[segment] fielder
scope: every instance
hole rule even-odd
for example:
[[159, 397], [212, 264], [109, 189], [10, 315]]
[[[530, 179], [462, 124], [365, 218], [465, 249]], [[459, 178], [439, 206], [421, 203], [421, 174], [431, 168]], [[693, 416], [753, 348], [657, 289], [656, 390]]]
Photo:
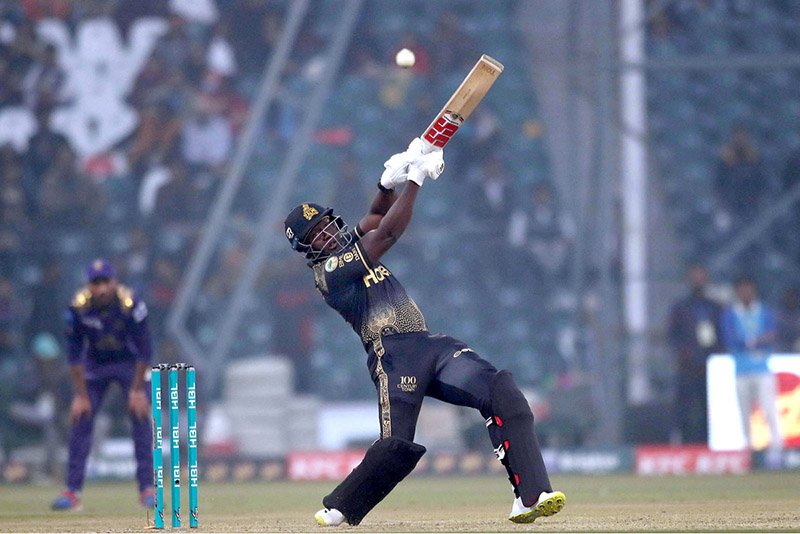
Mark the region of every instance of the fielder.
[[[418, 192], [426, 177], [437, 179], [444, 167], [441, 149], [424, 155], [422, 141], [417, 137], [407, 151], [390, 157], [378, 186], [379, 191], [366, 214], [352, 232], [332, 209], [308, 202], [294, 208], [285, 220], [285, 232], [294, 250], [306, 255], [317, 286], [327, 304], [339, 313], [359, 335], [368, 354], [367, 364], [378, 393], [380, 437], [368, 450], [362, 462], [323, 501], [324, 508], [314, 516], [322, 526], [357, 525], [416, 465], [427, 449], [413, 441], [418, 416], [424, 396], [479, 410], [485, 421], [497, 457], [506, 468], [515, 496], [509, 519], [517, 523], [531, 523], [538, 517], [553, 515], [562, 509], [566, 501], [564, 493], [552, 489], [534, 430], [534, 418], [528, 404], [507, 370], [498, 370], [462, 342], [446, 335], [429, 333], [422, 313], [380, 258], [394, 245], [407, 227]], [[399, 196], [394, 190], [395, 186], [408, 182]]]
[[69, 349], [68, 356], [74, 391], [70, 412], [69, 455], [67, 471], [66, 489], [51, 504], [53, 510], [78, 510], [82, 508], [81, 495], [87, 460], [91, 447], [95, 417], [111, 382], [118, 382], [127, 396], [137, 466], [136, 475], [138, 483], [140, 504], [146, 509], [154, 506], [151, 417], [149, 399], [149, 384], [145, 380], [145, 373], [150, 369], [151, 351], [151, 340], [146, 318], [148, 312], [144, 302], [135, 297], [130, 289], [118, 283], [113, 265], [104, 260], [95, 260], [87, 268], [88, 285], [79, 290], [68, 308], [66, 333]]

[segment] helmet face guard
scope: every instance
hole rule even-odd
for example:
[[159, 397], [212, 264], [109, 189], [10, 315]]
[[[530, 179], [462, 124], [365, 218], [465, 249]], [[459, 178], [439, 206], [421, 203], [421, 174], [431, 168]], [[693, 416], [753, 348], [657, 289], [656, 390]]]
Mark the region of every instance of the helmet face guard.
[[[352, 234], [348, 232], [348, 227], [340, 217], [334, 214], [332, 209], [309, 203], [298, 206], [291, 212], [285, 221], [285, 233], [293, 249], [303, 254], [313, 264], [327, 259], [334, 253], [349, 245], [352, 241]], [[319, 249], [314, 249], [308, 239], [313, 229], [326, 219], [329, 221], [322, 228], [320, 233], [326, 233], [328, 237]], [[336, 251], [327, 251], [328, 246], [333, 242], [337, 243]]]

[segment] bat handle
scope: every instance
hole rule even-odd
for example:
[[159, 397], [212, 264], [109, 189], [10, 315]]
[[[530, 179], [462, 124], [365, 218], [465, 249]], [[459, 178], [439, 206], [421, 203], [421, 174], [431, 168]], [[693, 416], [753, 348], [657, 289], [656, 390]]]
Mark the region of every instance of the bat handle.
[[425, 137], [421, 137], [422, 143], [422, 152], [423, 154], [427, 154], [432, 152], [435, 150], [441, 150], [441, 148], [435, 146], [424, 138]]

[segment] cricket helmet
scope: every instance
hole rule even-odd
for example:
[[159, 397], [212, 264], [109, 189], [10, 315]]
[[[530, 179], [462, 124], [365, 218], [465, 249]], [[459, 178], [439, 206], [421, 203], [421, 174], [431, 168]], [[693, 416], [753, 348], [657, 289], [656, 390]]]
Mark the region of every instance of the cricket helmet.
[[[313, 263], [317, 263], [328, 258], [332, 253], [325, 250], [330, 242], [334, 240], [339, 244], [337, 251], [350, 244], [352, 240], [352, 235], [348, 233], [348, 227], [340, 217], [334, 213], [332, 208], [326, 208], [316, 203], [303, 203], [294, 208], [284, 220], [285, 234], [293, 249], [303, 254]], [[327, 218], [330, 222], [323, 228], [331, 236], [324, 244], [322, 250], [313, 249], [308, 239], [312, 230], [322, 221]], [[335, 233], [328, 231], [335, 229]]]

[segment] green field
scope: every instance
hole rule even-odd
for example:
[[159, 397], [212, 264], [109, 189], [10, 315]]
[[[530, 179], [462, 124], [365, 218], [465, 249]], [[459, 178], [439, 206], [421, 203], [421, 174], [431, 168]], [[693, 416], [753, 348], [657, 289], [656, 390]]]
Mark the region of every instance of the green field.
[[[567, 494], [567, 507], [555, 517], [538, 519], [533, 525], [516, 525], [505, 519], [512, 501], [508, 483], [502, 477], [458, 478], [412, 477], [403, 483], [357, 527], [321, 528], [316, 525], [313, 515], [321, 506], [321, 499], [335, 483], [274, 483], [200, 484], [200, 532], [313, 532], [320, 531], [375, 532], [504, 532], [529, 531], [556, 532], [607, 531], [615, 532], [674, 531], [800, 531], [800, 471], [733, 476], [640, 477], [626, 476], [559, 476], [553, 478], [553, 485]], [[143, 531], [147, 513], [137, 507], [137, 495], [132, 484], [89, 484], [84, 490], [84, 510], [80, 512], [51, 512], [48, 503], [59, 491], [51, 486], [0, 486], [0, 532], [128, 532]], [[187, 495], [184, 489], [183, 498], [185, 511]]]

